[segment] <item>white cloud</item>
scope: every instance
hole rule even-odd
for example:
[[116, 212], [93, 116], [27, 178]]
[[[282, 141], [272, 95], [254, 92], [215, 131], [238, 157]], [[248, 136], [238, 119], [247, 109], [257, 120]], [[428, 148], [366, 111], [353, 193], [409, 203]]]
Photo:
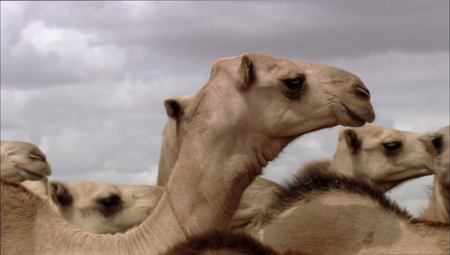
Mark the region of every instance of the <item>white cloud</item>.
[[[72, 85], [90, 82], [107, 83], [112, 81], [116, 81], [124, 77], [124, 66], [127, 60], [126, 50], [110, 44], [92, 47], [90, 43], [95, 36], [83, 33], [76, 30], [51, 28], [47, 27], [42, 21], [36, 21], [28, 24], [21, 32], [20, 41], [2, 54], [2, 85], [9, 87], [22, 88], [35, 88], [45, 86], [54, 86], [66, 84]], [[26, 75], [23, 70], [27, 70]]]

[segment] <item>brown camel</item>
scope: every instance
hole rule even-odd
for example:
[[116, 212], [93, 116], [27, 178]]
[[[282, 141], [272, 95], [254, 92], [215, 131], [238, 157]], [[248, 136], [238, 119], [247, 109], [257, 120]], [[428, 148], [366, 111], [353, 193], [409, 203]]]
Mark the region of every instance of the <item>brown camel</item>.
[[[298, 62], [256, 53], [249, 53], [234, 57], [217, 60], [213, 64], [209, 81], [196, 96], [194, 111], [177, 160], [162, 198], [153, 212], [141, 225], [123, 234], [107, 235], [96, 235], [78, 230], [57, 216], [46, 203], [20, 185], [2, 182], [1, 189], [1, 254], [158, 254], [166, 251], [168, 245], [184, 240], [187, 235], [211, 229], [230, 230], [231, 221], [244, 191], [262, 171], [263, 167], [276, 157], [288, 144], [303, 134], [337, 125], [360, 126], [375, 119], [368, 91], [358, 77], [343, 70], [316, 63]], [[177, 100], [167, 100], [166, 105], [177, 105]]]

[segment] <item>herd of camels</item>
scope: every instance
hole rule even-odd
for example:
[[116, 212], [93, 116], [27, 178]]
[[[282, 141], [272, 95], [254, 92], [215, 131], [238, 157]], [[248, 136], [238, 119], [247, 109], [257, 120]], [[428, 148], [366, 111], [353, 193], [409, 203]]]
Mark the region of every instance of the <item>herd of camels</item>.
[[[294, 61], [258, 53], [247, 54], [216, 60], [212, 65], [209, 81], [196, 93], [163, 101], [169, 118], [164, 130], [156, 185], [121, 185], [80, 181], [69, 184], [47, 179], [53, 171], [44, 153], [34, 144], [18, 141], [1, 141], [1, 254], [263, 254], [449, 254], [449, 126], [428, 134], [408, 132], [371, 124], [375, 118], [369, 91], [357, 76], [344, 70], [317, 63]], [[282, 185], [259, 176], [267, 164], [278, 156], [288, 144], [304, 134], [342, 124], [335, 154], [331, 159], [312, 161], [303, 165], [289, 181]], [[384, 194], [405, 181], [434, 174], [434, 184], [428, 208], [422, 216], [415, 218]]]

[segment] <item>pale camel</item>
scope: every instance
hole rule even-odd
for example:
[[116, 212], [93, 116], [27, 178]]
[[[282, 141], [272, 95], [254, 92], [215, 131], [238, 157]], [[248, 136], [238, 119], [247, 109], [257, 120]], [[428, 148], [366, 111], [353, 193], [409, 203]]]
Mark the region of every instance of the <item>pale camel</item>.
[[265, 215], [264, 221], [258, 222], [259, 226], [254, 226], [253, 231], [249, 231], [263, 243], [270, 246], [281, 253], [289, 248], [298, 251], [313, 254], [449, 254], [449, 224], [414, 220], [408, 213], [385, 195], [383, 191], [365, 182], [332, 172], [323, 171], [324, 167], [310, 164], [310, 168], [306, 169], [303, 175], [285, 187], [279, 194], [269, 213]]
[[1, 254], [156, 254], [164, 252], [169, 245], [184, 240], [186, 235], [211, 229], [230, 230], [231, 221], [244, 191], [262, 171], [263, 167], [276, 157], [288, 144], [303, 134], [337, 125], [360, 126], [375, 119], [368, 91], [358, 77], [346, 71], [316, 63], [297, 62], [256, 53], [249, 53], [234, 57], [217, 60], [213, 64], [209, 81], [197, 95], [193, 114], [176, 163], [161, 199], [154, 211], [141, 225], [123, 234], [107, 235], [96, 235], [78, 230], [57, 216], [46, 203], [20, 185], [2, 182], [1, 189]]
[[[344, 128], [340, 130], [337, 148], [329, 166], [329, 171], [339, 173], [368, 183], [381, 189], [386, 192], [406, 181], [411, 179], [433, 174], [435, 170], [434, 162], [439, 150], [441, 149], [440, 144], [442, 140], [442, 135], [435, 135], [425, 134], [403, 131], [372, 124], [367, 124], [363, 126], [355, 128]], [[297, 176], [302, 176], [303, 167], [297, 171]]]
[[19, 141], [1, 141], [1, 180], [11, 182], [21, 182], [25, 180], [40, 180], [52, 174], [51, 166], [47, 161], [46, 155], [35, 144]]
[[442, 148], [442, 152], [438, 157], [436, 161], [436, 168], [433, 186], [432, 194], [427, 208], [423, 217], [425, 220], [445, 222], [449, 222], [450, 214], [449, 203], [450, 195], [449, 156], [449, 126], [437, 130], [437, 134], [443, 135]]

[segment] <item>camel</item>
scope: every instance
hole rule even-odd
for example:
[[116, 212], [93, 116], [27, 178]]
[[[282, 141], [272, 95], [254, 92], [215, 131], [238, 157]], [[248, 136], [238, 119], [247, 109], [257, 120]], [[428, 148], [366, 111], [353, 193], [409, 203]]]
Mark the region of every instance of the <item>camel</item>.
[[449, 224], [416, 220], [409, 214], [386, 196], [382, 189], [375, 187], [364, 181], [329, 171], [319, 164], [310, 164], [303, 174], [287, 185], [283, 187], [269, 213], [264, 216], [264, 221], [258, 222], [259, 226], [254, 226], [252, 234], [263, 243], [270, 246], [279, 252], [283, 252], [289, 248], [296, 251], [313, 254], [449, 254]]
[[47, 160], [46, 155], [35, 144], [19, 141], [1, 141], [1, 179], [10, 182], [21, 182], [25, 180], [40, 180], [52, 174], [51, 167]]
[[434, 179], [433, 189], [429, 204], [422, 218], [426, 220], [434, 221], [447, 222], [447, 224], [450, 220], [450, 216], [449, 201], [450, 197], [449, 162], [449, 125], [437, 131], [437, 133], [443, 136], [442, 146], [442, 150], [441, 154], [436, 161], [436, 169]]
[[[244, 191], [271, 161], [292, 141], [304, 134], [338, 125], [357, 127], [373, 121], [375, 117], [368, 90], [357, 76], [346, 71], [318, 63], [298, 62], [258, 53], [249, 53], [217, 60], [213, 63], [209, 80], [196, 96], [193, 114], [181, 146], [179, 156], [161, 199], [152, 214], [140, 225], [123, 234], [107, 235], [96, 235], [81, 231], [60, 218], [36, 195], [17, 184], [1, 182], [1, 254], [155, 254], [164, 253], [170, 245], [184, 240], [187, 235], [213, 229], [224, 231], [230, 230], [232, 219]], [[177, 99], [167, 99], [164, 105], [177, 106]]]
[[[434, 161], [441, 147], [442, 135], [433, 135], [403, 131], [372, 124], [367, 124], [361, 127], [341, 129], [339, 133], [338, 144], [335, 154], [327, 167], [330, 171], [338, 173], [367, 182], [371, 185], [381, 188], [385, 192], [389, 191], [405, 181], [416, 178], [433, 174], [435, 170]], [[303, 167], [297, 171], [297, 176], [302, 176]]]

